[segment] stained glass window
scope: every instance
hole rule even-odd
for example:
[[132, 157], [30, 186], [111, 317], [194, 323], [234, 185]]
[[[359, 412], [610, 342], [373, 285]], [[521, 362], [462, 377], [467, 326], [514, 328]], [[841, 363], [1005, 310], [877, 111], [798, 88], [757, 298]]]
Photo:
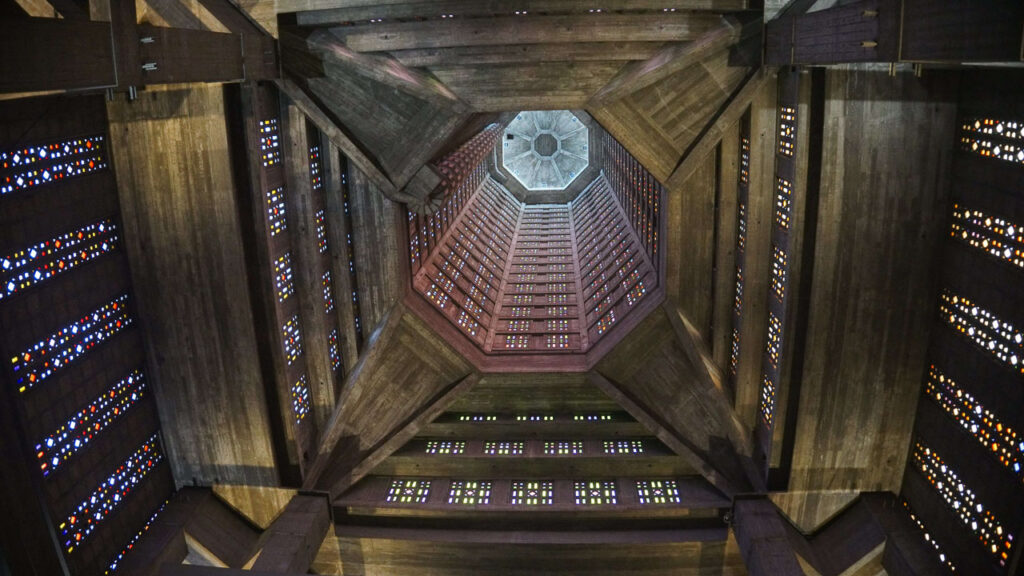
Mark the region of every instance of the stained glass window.
[[997, 560], [1001, 566], [1005, 566], [1009, 559], [1014, 537], [1005, 530], [997, 517], [984, 505], [978, 499], [974, 491], [961, 480], [958, 473], [932, 449], [918, 441], [914, 445], [913, 457], [915, 465], [954, 514], [980, 541]]
[[71, 270], [98, 257], [116, 250], [120, 239], [116, 225], [109, 219], [103, 219], [80, 228], [38, 243], [10, 254], [0, 259], [0, 281], [4, 288], [0, 292], [0, 300], [19, 292], [64, 272]]
[[390, 503], [413, 504], [422, 504], [428, 502], [431, 484], [431, 480], [398, 479], [394, 479], [390, 486], [385, 501]]
[[793, 156], [795, 146], [796, 132], [796, 112], [795, 108], [783, 106], [779, 108], [779, 136], [778, 140], [779, 146], [779, 153], [786, 156]]
[[512, 505], [523, 505], [527, 506], [548, 505], [552, 505], [554, 492], [553, 483], [548, 481], [514, 481], [511, 485], [511, 497], [510, 501]]
[[585, 444], [581, 441], [545, 441], [543, 445], [545, 455], [561, 456], [574, 455], [579, 455], [583, 454]]
[[108, 388], [104, 393], [64, 421], [62, 425], [35, 445], [36, 453], [43, 475], [47, 476], [80, 450], [85, 448], [88, 443], [139, 401], [146, 393], [146, 385], [141, 371], [133, 370], [132, 372]]
[[331, 279], [331, 273], [329, 269], [322, 274], [322, 289], [325, 309], [325, 313], [330, 314], [334, 309], [333, 291]]
[[323, 254], [328, 251], [327, 228], [325, 212], [322, 208], [315, 213], [315, 226], [319, 253]]
[[286, 322], [282, 329], [283, 343], [286, 361], [289, 366], [293, 364], [302, 354], [302, 345], [300, 328], [298, 315], [293, 315], [291, 319]]
[[165, 508], [169, 500], [161, 504], [157, 510], [152, 514], [140, 530], [135, 533], [129, 541], [108, 565], [104, 573], [106, 576], [115, 572], [127, 553], [132, 550], [137, 541], [145, 534], [156, 519]]
[[766, 346], [766, 350], [769, 362], [778, 369], [778, 364], [781, 345], [782, 331], [781, 321], [775, 316], [774, 312], [769, 312], [768, 338]]
[[466, 422], [492, 422], [498, 419], [496, 415], [478, 414], [464, 414], [459, 416], [459, 421]]
[[575, 504], [580, 505], [608, 505], [617, 504], [617, 495], [616, 486], [614, 481], [578, 481], [574, 483], [574, 494]]
[[989, 454], [1024, 481], [1024, 472], [1021, 467], [1024, 460], [1024, 437], [976, 400], [970, 393], [932, 364], [926, 381], [926, 395], [934, 401], [965, 430], [986, 448], [985, 452]]
[[614, 419], [611, 414], [578, 414], [574, 416], [574, 421], [586, 421], [590, 422], [601, 421], [610, 421]]
[[129, 458], [102, 480], [101, 484], [66, 517], [58, 526], [65, 551], [70, 554], [107, 518], [117, 509], [142, 481], [162, 460], [163, 456], [159, 448], [158, 434], [154, 434], [139, 447]]
[[425, 453], [437, 455], [457, 455], [464, 454], [466, 446], [466, 442], [462, 441], [451, 441], [431, 440], [426, 443]]
[[787, 285], [788, 263], [788, 258], [785, 250], [779, 247], [777, 244], [773, 243], [772, 248], [773, 255], [772, 260], [772, 266], [771, 287], [772, 291], [780, 301], [784, 299]]
[[681, 500], [677, 483], [675, 480], [644, 480], [635, 482], [640, 505], [655, 504], [680, 504]]
[[525, 415], [516, 415], [516, 421], [543, 422], [550, 422], [555, 420], [554, 416], [549, 414], [531, 414]]
[[777, 187], [775, 209], [775, 214], [776, 224], [779, 228], [788, 230], [790, 227], [792, 204], [792, 184], [786, 179], [779, 177], [777, 180]]
[[103, 170], [108, 167], [105, 151], [105, 138], [102, 134], [85, 137], [56, 141], [41, 145], [0, 152], [0, 195], [6, 195], [15, 191], [34, 187]]
[[260, 121], [259, 125], [260, 141], [260, 154], [263, 167], [270, 167], [281, 163], [281, 153], [280, 146], [278, 122], [277, 117]]
[[984, 117], [970, 117], [965, 119], [961, 126], [961, 146], [963, 150], [982, 156], [1019, 164], [1024, 164], [1024, 122]]
[[525, 335], [505, 335], [505, 347], [509, 349], [526, 349], [529, 341], [529, 336]]
[[965, 208], [958, 204], [954, 204], [951, 236], [972, 247], [1019, 268], [1024, 268], [1024, 230], [1020, 225], [979, 210]]
[[642, 440], [616, 440], [612, 441], [603, 441], [604, 454], [619, 455], [626, 454], [635, 455], [644, 453], [644, 444]]
[[332, 370], [337, 371], [341, 365], [341, 358], [338, 339], [338, 329], [333, 329], [328, 336], [329, 352]]
[[293, 413], [297, 421], [303, 420], [309, 412], [310, 408], [310, 391], [308, 381], [306, 374], [302, 374], [299, 379], [292, 387], [291, 392]]
[[609, 310], [609, 312], [600, 318], [597, 323], [597, 330], [598, 334], [602, 334], [607, 331], [610, 326], [615, 323], [616, 319], [615, 310]]
[[283, 302], [294, 293], [293, 273], [292, 269], [290, 253], [285, 253], [274, 261], [275, 286], [279, 303]]
[[311, 146], [309, 152], [309, 163], [311, 178], [311, 186], [313, 191], [321, 190], [322, 184], [320, 150], [320, 146]]
[[570, 341], [568, 335], [564, 334], [547, 334], [545, 337], [545, 346], [549, 349], [564, 349], [569, 348]]
[[516, 455], [523, 455], [525, 452], [525, 442], [519, 441], [486, 441], [484, 444], [484, 454], [489, 455], [503, 456]]
[[490, 503], [492, 483], [488, 481], [452, 481], [449, 490], [448, 504], [465, 505], [485, 505]]
[[940, 296], [940, 310], [942, 317], [953, 329], [974, 341], [981, 349], [987, 351], [1016, 372], [1024, 375], [1024, 364], [1021, 360], [1024, 356], [1024, 335], [1012, 325], [999, 319], [991, 312], [975, 304], [971, 299], [955, 294], [951, 290], [945, 289]]
[[24, 392], [81, 357], [98, 344], [110, 338], [131, 324], [133, 320], [127, 309], [128, 295], [125, 294], [84, 316], [30, 347], [11, 359], [11, 365], [19, 392]]
[[268, 226], [271, 236], [275, 236], [284, 231], [287, 227], [285, 212], [284, 189], [282, 186], [277, 188], [269, 189], [266, 194], [268, 221]]
[[774, 408], [774, 400], [775, 384], [771, 377], [767, 374], [762, 374], [760, 410], [762, 421], [770, 430], [773, 424]]
[[641, 280], [631, 289], [626, 293], [626, 301], [628, 306], [632, 306], [638, 302], [646, 293], [646, 288]]

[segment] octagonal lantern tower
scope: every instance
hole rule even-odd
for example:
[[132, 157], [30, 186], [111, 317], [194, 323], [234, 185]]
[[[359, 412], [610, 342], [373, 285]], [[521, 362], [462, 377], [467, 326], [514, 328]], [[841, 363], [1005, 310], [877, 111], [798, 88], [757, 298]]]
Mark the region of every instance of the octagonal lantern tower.
[[564, 190], [589, 166], [589, 129], [569, 110], [521, 111], [506, 129], [502, 147], [502, 166], [529, 191], [546, 190]]

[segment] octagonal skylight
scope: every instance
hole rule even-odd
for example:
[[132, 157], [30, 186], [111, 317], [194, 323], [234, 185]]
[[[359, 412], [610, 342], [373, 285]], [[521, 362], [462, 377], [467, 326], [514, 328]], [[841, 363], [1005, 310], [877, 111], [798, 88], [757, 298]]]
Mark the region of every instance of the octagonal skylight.
[[521, 111], [506, 129], [502, 147], [502, 165], [529, 191], [548, 190], [564, 190], [589, 166], [589, 131], [585, 124], [568, 110], [553, 111]]

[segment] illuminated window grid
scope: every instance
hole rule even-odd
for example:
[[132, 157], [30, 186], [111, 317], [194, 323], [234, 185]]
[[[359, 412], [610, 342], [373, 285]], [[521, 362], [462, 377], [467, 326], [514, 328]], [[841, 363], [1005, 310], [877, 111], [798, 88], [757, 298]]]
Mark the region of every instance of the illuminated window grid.
[[328, 251], [327, 228], [325, 215], [325, 211], [322, 209], [315, 212], [315, 224], [318, 248], [319, 253], [323, 254]]
[[979, 540], [997, 560], [1001, 566], [1005, 566], [1009, 559], [1014, 537], [1005, 530], [997, 517], [988, 508], [978, 501], [976, 495], [960, 478], [952, 466], [948, 464], [932, 449], [919, 441], [915, 443], [913, 454], [915, 465], [954, 514]]
[[775, 208], [775, 216], [776, 224], [780, 229], [788, 230], [790, 226], [792, 212], [792, 184], [786, 179], [779, 177], [777, 180], [777, 186]]
[[608, 309], [611, 305], [613, 301], [613, 296], [609, 295], [604, 299], [597, 304], [590, 312], [597, 314], [601, 313]]
[[531, 320], [510, 320], [507, 324], [507, 330], [511, 332], [529, 332], [531, 325]]
[[278, 122], [277, 117], [260, 121], [259, 125], [260, 141], [260, 151], [262, 166], [267, 167], [275, 166], [281, 162], [281, 157]]
[[450, 299], [448, 295], [442, 291], [440, 287], [432, 283], [425, 293], [425, 295], [434, 305], [440, 309], [444, 309]]
[[639, 503], [642, 505], [648, 505], [681, 504], [681, 499], [677, 482], [674, 480], [639, 480], [635, 482]]
[[86, 447], [91, 440], [105, 430], [144, 396], [146, 391], [146, 385], [141, 371], [133, 370], [132, 372], [111, 386], [88, 405], [81, 409], [66, 420], [56, 429], [34, 446], [43, 476], [47, 476], [74, 455]]
[[553, 482], [547, 481], [513, 481], [511, 485], [511, 497], [510, 501], [511, 505], [534, 506], [552, 505], [554, 493]]
[[492, 487], [492, 482], [488, 481], [467, 481], [459, 480], [450, 482], [448, 504], [459, 505], [486, 505], [490, 503]]
[[547, 297], [547, 302], [550, 304], [564, 304], [568, 302], [568, 294], [548, 294]]
[[332, 370], [337, 371], [341, 365], [341, 358], [338, 339], [338, 329], [333, 329], [328, 336], [329, 352]]
[[409, 504], [423, 504], [427, 502], [430, 494], [431, 480], [401, 479], [393, 479], [384, 501], [388, 503]]
[[1005, 161], [1024, 165], [1024, 152], [1021, 122], [985, 117], [973, 117], [965, 120], [961, 126], [961, 146], [963, 150], [985, 157], [995, 158]]
[[734, 311], [735, 315], [739, 315], [742, 310], [744, 281], [743, 276], [743, 272], [741, 268], [737, 266], [735, 280]]
[[1024, 335], [1012, 325], [995, 317], [993, 313], [978, 306], [970, 299], [953, 293], [948, 289], [944, 289], [940, 296], [940, 310], [942, 317], [953, 329], [974, 341], [981, 349], [987, 351], [1019, 374], [1024, 374], [1024, 364], [1021, 360], [1024, 355]]
[[925, 393], [965, 430], [986, 448], [985, 452], [990, 454], [1022, 480], [1024, 480], [1024, 471], [1021, 466], [1024, 461], [1024, 437], [1007, 425], [991, 411], [983, 406], [951, 378], [947, 376], [932, 363], [929, 368]]
[[574, 456], [583, 454], [584, 450], [584, 445], [583, 441], [545, 441], [543, 445], [544, 454], [551, 456]]
[[436, 455], [460, 455], [465, 453], [466, 445], [466, 441], [453, 441], [431, 440], [426, 443], [425, 453]]
[[584, 421], [589, 422], [604, 422], [611, 421], [615, 418], [610, 414], [578, 414], [574, 416], [574, 421], [580, 422]]
[[928, 531], [924, 525], [910, 507], [908, 502], [904, 499], [903, 504], [907, 511], [911, 520], [919, 529], [922, 533], [923, 538], [935, 551], [939, 560], [954, 574], [957, 570], [955, 564], [946, 556], [941, 547], [932, 535]]
[[139, 529], [122, 549], [108, 564], [106, 569], [103, 575], [108, 576], [116, 572], [121, 562], [129, 551], [132, 550], [136, 542], [145, 534], [156, 519], [165, 508], [169, 500], [165, 500], [158, 508], [148, 519], [141, 529]]
[[614, 455], [635, 455], [644, 453], [644, 444], [642, 440], [609, 440], [603, 442], [603, 449], [605, 454]]
[[564, 320], [550, 319], [546, 321], [546, 330], [553, 332], [567, 332], [569, 329], [569, 320]]
[[302, 347], [301, 334], [298, 315], [294, 315], [282, 326], [282, 333], [283, 345], [286, 362], [290, 367], [302, 354]]
[[456, 320], [456, 324], [471, 336], [475, 337], [479, 333], [480, 325], [471, 315], [471, 314], [464, 310], [460, 310]]
[[512, 307], [510, 310], [510, 316], [517, 318], [530, 317], [532, 309], [529, 307]]
[[612, 505], [617, 504], [617, 491], [615, 481], [576, 481], [574, 484], [574, 501], [576, 505]]
[[310, 410], [310, 392], [307, 375], [303, 373], [291, 389], [293, 415], [295, 416], [297, 422], [302, 421], [308, 414]]
[[525, 442], [521, 441], [485, 441], [483, 450], [485, 455], [496, 456], [519, 456], [525, 454]]
[[100, 135], [69, 139], [33, 146], [0, 152], [0, 196], [24, 189], [33, 188], [38, 186], [103, 170], [108, 166], [104, 151], [104, 137]]
[[641, 280], [626, 293], [626, 305], [631, 307], [637, 303], [647, 292], [645, 285]]
[[515, 416], [515, 420], [521, 422], [550, 422], [555, 420], [555, 417], [552, 415], [540, 414], [524, 414]]
[[772, 249], [772, 265], [771, 288], [777, 299], [781, 301], [785, 298], [788, 270], [788, 257], [785, 251], [773, 242]]
[[766, 347], [767, 358], [773, 367], [778, 368], [779, 357], [781, 348], [782, 330], [781, 322], [774, 312], [769, 312], [768, 335]]
[[570, 347], [570, 339], [568, 334], [547, 334], [545, 337], [545, 347], [549, 349], [566, 349]]
[[617, 320], [614, 309], [613, 309], [599, 319], [596, 325], [598, 334], [604, 334]]
[[275, 286], [278, 298], [278, 302], [283, 302], [294, 293], [293, 273], [292, 269], [290, 253], [285, 253], [274, 261]]
[[796, 131], [796, 110], [791, 107], [779, 107], [779, 147], [778, 151], [781, 155], [792, 157], [794, 152]]
[[512, 303], [518, 305], [528, 305], [533, 303], [533, 295], [512, 295]]
[[730, 360], [730, 371], [734, 376], [736, 373], [740, 349], [740, 335], [738, 327], [734, 327], [732, 330]]
[[321, 283], [325, 309], [325, 313], [330, 314], [334, 309], [334, 305], [333, 292], [331, 280], [331, 272], [328, 270], [323, 273]]
[[774, 402], [775, 384], [770, 375], [763, 373], [762, 376], [760, 406], [760, 412], [762, 421], [768, 429], [772, 428], [774, 420]]
[[745, 136], [741, 137], [740, 154], [740, 166], [739, 179], [742, 184], [746, 184], [749, 183], [750, 160], [750, 152], [751, 146], [750, 139]]
[[322, 186], [320, 154], [319, 146], [311, 146], [309, 152], [311, 182], [312, 190], [319, 190]]
[[63, 542], [63, 549], [69, 554], [82, 544], [93, 531], [116, 510], [162, 460], [163, 456], [159, 449], [158, 434], [154, 434], [140, 446], [119, 466], [104, 478], [101, 484], [68, 515], [57, 527]]
[[485, 310], [471, 297], [467, 295], [463, 302], [462, 307], [464, 310], [471, 314], [474, 318], [478, 318]]
[[459, 416], [459, 422], [493, 422], [498, 420], [498, 417], [495, 415], [483, 414], [464, 414]]
[[1024, 229], [1019, 225], [999, 217], [987, 214], [979, 210], [965, 208], [958, 204], [954, 204], [951, 236], [972, 247], [1019, 268], [1024, 268]]
[[282, 186], [277, 188], [269, 189], [266, 193], [266, 197], [268, 220], [268, 226], [271, 237], [276, 236], [287, 229], [287, 225], [285, 212], [284, 189]]
[[8, 255], [0, 259], [0, 282], [4, 287], [0, 292], [0, 300], [113, 251], [117, 249], [120, 238], [115, 224], [109, 219], [104, 219], [22, 249]]
[[555, 316], [559, 317], [568, 315], [569, 310], [567, 306], [550, 306], [546, 308], [547, 315], [551, 316]]
[[529, 342], [529, 336], [524, 334], [525, 335], [505, 335], [505, 348], [510, 349], [527, 349]]
[[31, 346], [11, 359], [11, 366], [19, 392], [23, 393], [72, 363], [100, 343], [112, 337], [133, 323], [133, 319], [128, 312], [128, 294], [118, 297], [101, 307], [91, 312]]
[[747, 234], [747, 226], [746, 207], [745, 203], [740, 202], [738, 205], [738, 230], [737, 245], [739, 250], [741, 251], [745, 250], [745, 246]]

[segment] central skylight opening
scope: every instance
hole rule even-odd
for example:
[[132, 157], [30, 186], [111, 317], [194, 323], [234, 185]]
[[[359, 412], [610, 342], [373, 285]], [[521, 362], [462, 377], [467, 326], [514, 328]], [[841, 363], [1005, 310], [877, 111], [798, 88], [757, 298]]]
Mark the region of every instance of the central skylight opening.
[[521, 111], [505, 130], [501, 152], [502, 166], [529, 191], [565, 190], [589, 165], [589, 131], [585, 123], [568, 110], [553, 111]]

